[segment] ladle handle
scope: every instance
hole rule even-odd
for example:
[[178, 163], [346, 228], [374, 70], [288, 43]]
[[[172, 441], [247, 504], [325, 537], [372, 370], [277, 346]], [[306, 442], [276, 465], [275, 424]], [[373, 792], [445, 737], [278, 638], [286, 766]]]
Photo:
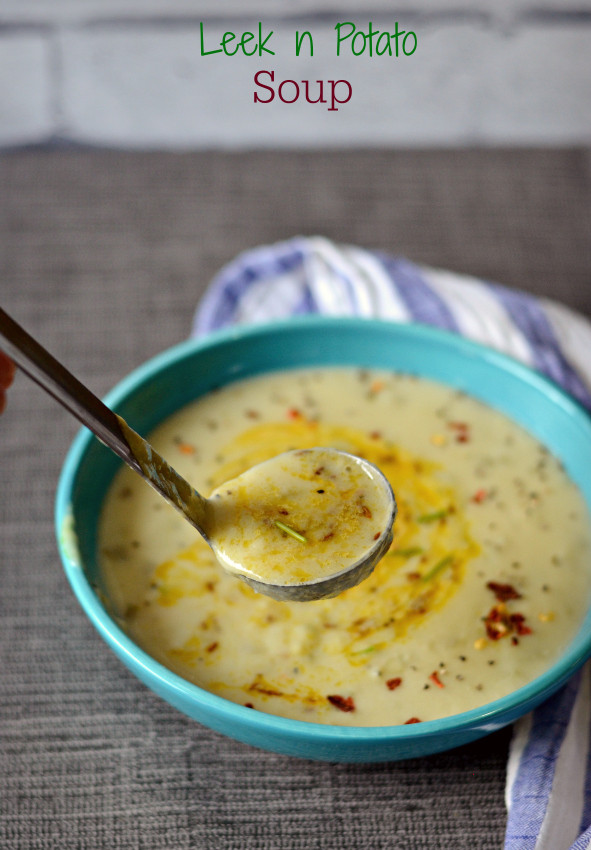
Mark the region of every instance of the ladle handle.
[[138, 434], [120, 417], [112, 411], [4, 311], [0, 307], [0, 344], [16, 365], [95, 434], [102, 442], [143, 478], [174, 507], [207, 539], [206, 524], [207, 501], [155, 451], [151, 445]]
[[38, 342], [33, 338], [0, 307], [0, 340], [2, 347], [17, 366], [87, 427], [107, 446], [136, 471], [141, 474], [141, 468], [124, 437], [117, 417], [106, 405], [75, 377]]

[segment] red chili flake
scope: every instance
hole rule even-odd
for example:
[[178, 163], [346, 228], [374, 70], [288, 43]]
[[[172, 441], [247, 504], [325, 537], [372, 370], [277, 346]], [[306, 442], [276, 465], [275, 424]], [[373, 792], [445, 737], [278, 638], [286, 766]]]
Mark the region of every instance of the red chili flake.
[[486, 489], [480, 489], [472, 496], [472, 501], [478, 504], [484, 502], [488, 495]]
[[208, 592], [212, 592], [214, 591], [216, 586], [216, 582], [212, 581], [209, 581], [205, 583], [205, 587]]
[[485, 619], [485, 626], [488, 637], [492, 640], [498, 640], [506, 636], [515, 632], [519, 635], [524, 636], [532, 633], [532, 629], [525, 624], [525, 616], [519, 613], [509, 614], [506, 610], [505, 606], [502, 602], [501, 604], [492, 608]]
[[178, 444], [178, 448], [181, 453], [186, 455], [190, 455], [195, 453], [196, 449], [193, 445], [182, 442]]
[[438, 687], [440, 688], [444, 688], [445, 687], [443, 683], [440, 679], [437, 671], [433, 671], [428, 678]]
[[509, 600], [522, 598], [521, 594], [510, 584], [505, 584], [491, 581], [486, 584], [487, 588], [493, 592], [499, 601], [504, 602]]
[[380, 439], [382, 435], [380, 431], [372, 431], [369, 436], [372, 440], [376, 440]]
[[331, 531], [322, 537], [322, 541], [326, 541], [334, 537], [334, 531]]
[[489, 613], [485, 619], [485, 626], [488, 637], [492, 640], [498, 640], [509, 632], [508, 624], [503, 621], [503, 616], [500, 610], [495, 605], [489, 612]]
[[206, 652], [210, 653], [214, 651], [218, 648], [219, 644], [217, 641], [210, 643], [206, 648]]
[[469, 429], [468, 423], [456, 421], [452, 421], [447, 423], [448, 427], [456, 432], [456, 441], [463, 443], [468, 442], [470, 438]]
[[373, 540], [377, 540], [381, 536], [381, 532], [377, 532], [373, 537]]
[[316, 475], [321, 475], [325, 468], [326, 467], [322, 466], [316, 469], [314, 473]]
[[409, 581], [417, 581], [421, 579], [421, 573], [417, 572], [410, 572], [406, 574]]
[[386, 681], [386, 685], [389, 690], [394, 690], [398, 688], [402, 683], [402, 677], [396, 677], [390, 679]]
[[302, 413], [296, 408], [289, 408], [287, 412], [287, 417], [292, 420], [302, 419]]
[[418, 723], [422, 722], [419, 718], [415, 717], [411, 717], [411, 718], [406, 721], [405, 721], [404, 725], [406, 725]]
[[355, 706], [354, 701], [352, 697], [345, 697], [338, 695], [330, 695], [326, 697], [330, 703], [334, 706], [340, 710], [344, 712], [351, 712], [355, 710]]
[[360, 509], [361, 514], [367, 518], [371, 519], [372, 517], [372, 513], [370, 509], [370, 508], [365, 505], [361, 505], [361, 511]]
[[519, 641], [517, 637], [513, 636], [511, 639], [511, 643], [515, 646], [519, 644]]
[[250, 709], [254, 709], [254, 705], [252, 703], [248, 702], [249, 703], [245, 703], [244, 706]]
[[279, 508], [278, 511], [279, 514], [285, 516], [289, 515], [289, 511], [287, 509], [283, 508]]
[[255, 410], [250, 409], [246, 411], [245, 412], [246, 417], [252, 419], [256, 419], [260, 418], [260, 414], [259, 412]]
[[515, 629], [520, 636], [528, 635], [532, 633], [532, 629], [525, 624], [525, 616], [519, 613], [515, 613], [511, 615], [510, 620]]

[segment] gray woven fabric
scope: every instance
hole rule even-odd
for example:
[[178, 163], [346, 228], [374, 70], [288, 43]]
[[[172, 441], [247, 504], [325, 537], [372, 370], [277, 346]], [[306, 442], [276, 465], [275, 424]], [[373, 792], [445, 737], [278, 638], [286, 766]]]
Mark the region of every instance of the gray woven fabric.
[[[479, 275], [563, 300], [591, 315], [591, 256], [588, 236], [591, 182], [588, 151], [541, 151], [134, 154], [88, 151], [31, 151], [8, 154], [0, 162], [0, 302], [100, 395], [144, 359], [188, 335], [192, 311], [210, 277], [239, 251], [264, 242], [313, 233], [405, 255], [414, 260]], [[0, 506], [0, 847], [15, 850], [236, 848], [327, 848], [499, 850], [505, 823], [503, 788], [509, 729], [469, 746], [425, 759], [379, 765], [337, 765], [308, 762], [266, 753], [226, 739], [185, 718], [146, 690], [114, 658], [82, 614], [60, 569], [52, 528], [53, 499], [59, 468], [77, 425], [23, 376], [18, 376], [0, 425], [1, 472], [4, 488]]]

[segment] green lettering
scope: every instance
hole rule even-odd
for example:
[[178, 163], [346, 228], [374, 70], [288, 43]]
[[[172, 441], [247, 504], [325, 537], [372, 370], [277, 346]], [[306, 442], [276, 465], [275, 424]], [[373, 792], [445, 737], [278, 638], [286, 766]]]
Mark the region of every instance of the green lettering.
[[262, 36], [262, 25], [260, 21], [258, 25], [259, 33], [259, 56], [263, 56], [263, 51], [271, 55], [275, 55], [275, 52], [265, 46], [273, 34], [272, 30], [263, 41]]
[[[404, 37], [403, 42], [402, 48], [405, 55], [408, 56], [412, 55], [415, 51], [418, 43], [416, 34], [412, 31], [408, 31]], [[408, 37], [412, 37], [413, 41], [413, 45], [412, 49], [408, 50], [406, 48], [406, 42]]]
[[203, 22], [200, 22], [200, 34], [201, 52], [201, 56], [210, 55], [223, 52], [221, 48], [209, 51], [205, 51], [204, 36], [204, 27]]
[[374, 36], [378, 35], [379, 30], [373, 30], [373, 23], [370, 21], [368, 25], [368, 34], [367, 39], [369, 42], [369, 53], [370, 57], [373, 57], [373, 44]]
[[[354, 35], [351, 47], [352, 52], [354, 56], [362, 55], [365, 49], [366, 43], [366, 34], [360, 30]], [[361, 38], [362, 44], [360, 49], [356, 51], [355, 44], [358, 40], [358, 38]]]
[[224, 34], [220, 43], [223, 51], [227, 56], [231, 56], [236, 54], [240, 47], [240, 42], [238, 45], [233, 51], [227, 49], [227, 44], [228, 44], [236, 39], [235, 33], [228, 31], [224, 33]]
[[[341, 43], [345, 41], [351, 37], [356, 28], [354, 23], [350, 22], [344, 22], [335, 24], [335, 28], [337, 31], [337, 56], [340, 56], [340, 49]], [[341, 27], [350, 27], [350, 31], [343, 36], [341, 35]]]
[[304, 31], [300, 37], [299, 31], [296, 31], [296, 56], [300, 55], [302, 44], [304, 37], [307, 36], [309, 41], [309, 48], [311, 58], [313, 55], [313, 42], [311, 34], [309, 31]]
[[403, 35], [406, 32], [403, 30], [399, 30], [399, 25], [396, 21], [394, 33], [392, 35], [395, 41], [395, 56], [398, 57], [399, 55], [399, 40], [398, 42], [399, 37]]
[[250, 52], [246, 49], [245, 45], [254, 39], [254, 34], [248, 31], [243, 33], [240, 43], [240, 47], [245, 55], [250, 56], [254, 55], [257, 51], [257, 47], [256, 44]]
[[[376, 46], [376, 55], [380, 56], [386, 53], [390, 56], [392, 56], [392, 51], [389, 33], [385, 32], [381, 32], [379, 36]], [[380, 44], [383, 38], [386, 42], [384, 47], [380, 50]]]

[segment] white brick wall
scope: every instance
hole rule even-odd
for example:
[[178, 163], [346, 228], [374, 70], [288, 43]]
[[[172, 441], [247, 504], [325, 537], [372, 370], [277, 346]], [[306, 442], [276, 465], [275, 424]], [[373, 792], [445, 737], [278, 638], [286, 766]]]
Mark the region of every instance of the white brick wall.
[[49, 137], [54, 131], [54, 123], [52, 106], [50, 46], [50, 41], [44, 34], [23, 30], [13, 31], [0, 32], [0, 144], [18, 144]]
[[[356, 0], [344, 0], [334, 5], [322, 0], [195, 0], [0, 0], [0, 146], [62, 141], [133, 148], [258, 147], [336, 145], [584, 144], [591, 142], [591, 0], [396, 0], [373, 0], [366, 8]], [[254, 74], [261, 69], [274, 70], [276, 84], [281, 80], [347, 79], [354, 90], [350, 101], [333, 113], [320, 104], [254, 104]], [[402, 27], [417, 32], [419, 48], [411, 58], [336, 56], [334, 23], [350, 19], [363, 29], [370, 19], [379, 30], [391, 30], [397, 18]], [[258, 21], [274, 32], [270, 45], [276, 52], [275, 57], [201, 56], [199, 22], [204, 21], [207, 46], [215, 47], [224, 30], [255, 29]], [[314, 37], [314, 57], [294, 56], [295, 31], [310, 30]]]

